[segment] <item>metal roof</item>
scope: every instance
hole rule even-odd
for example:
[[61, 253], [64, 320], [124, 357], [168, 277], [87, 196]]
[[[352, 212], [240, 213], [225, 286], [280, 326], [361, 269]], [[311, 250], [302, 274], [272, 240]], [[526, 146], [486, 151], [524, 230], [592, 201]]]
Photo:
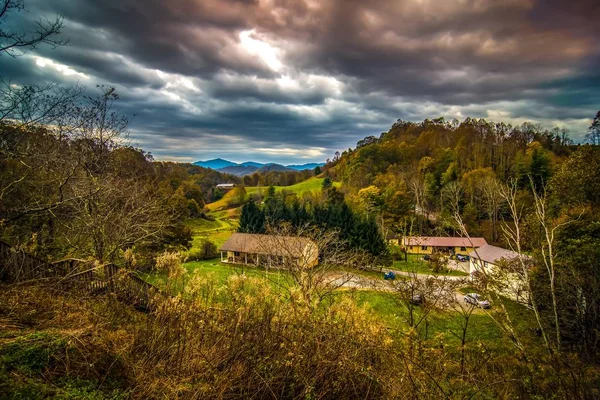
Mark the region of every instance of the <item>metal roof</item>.
[[486, 240], [481, 237], [473, 237], [469, 238], [463, 237], [405, 237], [405, 245], [412, 246], [421, 246], [444, 247], [479, 247], [487, 244]]
[[231, 251], [245, 253], [282, 256], [295, 257], [299, 257], [316, 252], [318, 255], [318, 247], [316, 243], [308, 238], [301, 237], [255, 234], [239, 233], [235, 233], [221, 246], [220, 251]]
[[508, 261], [520, 257], [529, 257], [513, 251], [490, 245], [484, 245], [469, 254], [470, 257], [478, 259], [494, 264], [503, 259]]

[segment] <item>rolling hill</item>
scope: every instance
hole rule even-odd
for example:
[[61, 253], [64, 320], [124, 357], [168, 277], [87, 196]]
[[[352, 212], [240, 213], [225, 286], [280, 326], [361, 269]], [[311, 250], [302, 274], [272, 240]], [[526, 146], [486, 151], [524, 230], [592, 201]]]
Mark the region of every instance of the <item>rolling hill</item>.
[[[302, 182], [288, 186], [275, 186], [275, 190], [278, 191], [286, 190], [300, 195], [305, 192], [319, 191], [322, 190], [322, 186], [323, 178], [312, 177]], [[208, 209], [212, 212], [227, 209], [229, 201], [231, 200], [234, 195], [234, 191], [229, 191], [219, 200], [215, 202], [207, 204]], [[265, 186], [256, 186], [254, 187], [245, 187], [247, 194], [250, 195], [258, 193], [258, 194], [265, 195], [269, 187]], [[334, 187], [341, 187], [341, 182], [333, 182]]]
[[[304, 164], [284, 165], [273, 163], [261, 163], [250, 161], [239, 163], [233, 162], [219, 158], [205, 161], [199, 161], [192, 163], [195, 165], [220, 171], [221, 172], [230, 173], [239, 176], [241, 176], [258, 171], [258, 172], [279, 171], [289, 171], [294, 170], [299, 171], [316, 168], [318, 166], [323, 166], [325, 163], [310, 163]], [[235, 169], [231, 169], [231, 167], [241, 167], [248, 168], [245, 170], [239, 168]], [[248, 172], [242, 173], [242, 171], [250, 171]], [[256, 168], [255, 170], [251, 170], [251, 168]]]

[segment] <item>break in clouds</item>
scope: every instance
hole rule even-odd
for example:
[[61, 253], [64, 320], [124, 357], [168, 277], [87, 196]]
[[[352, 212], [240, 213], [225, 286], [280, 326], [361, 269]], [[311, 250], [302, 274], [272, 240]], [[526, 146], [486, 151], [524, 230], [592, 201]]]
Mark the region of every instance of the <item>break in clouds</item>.
[[69, 85], [80, 83], [92, 91], [97, 83], [115, 86], [121, 96], [120, 110], [131, 118], [130, 133], [135, 143], [154, 154], [157, 159], [184, 161], [221, 157], [239, 161], [253, 160], [286, 163], [322, 161], [337, 151], [353, 146], [360, 138], [385, 131], [397, 119], [417, 121], [440, 116], [462, 119], [468, 116], [519, 124], [524, 121], [566, 126], [575, 140], [581, 140], [600, 103], [600, 26], [591, 19], [600, 12], [598, 1], [470, 0], [441, 1], [269, 0], [140, 0], [28, 0], [26, 10], [7, 21], [24, 29], [43, 16], [51, 18], [57, 14], [65, 16], [64, 36], [71, 44], [55, 49], [41, 48], [17, 57], [0, 56], [1, 76], [16, 83], [53, 81]]

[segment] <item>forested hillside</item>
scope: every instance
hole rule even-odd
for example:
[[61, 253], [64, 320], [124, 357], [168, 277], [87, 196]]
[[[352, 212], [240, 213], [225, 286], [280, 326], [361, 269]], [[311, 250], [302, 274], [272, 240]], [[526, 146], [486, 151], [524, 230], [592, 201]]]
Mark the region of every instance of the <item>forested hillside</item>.
[[371, 136], [358, 142], [356, 149], [348, 149], [328, 164], [325, 169], [334, 179], [342, 181], [349, 201], [366, 212], [373, 211], [380, 215], [382, 223], [390, 234], [403, 233], [450, 235], [459, 232], [454, 216], [458, 211], [473, 237], [483, 235], [493, 242], [502, 241], [498, 222], [507, 214], [495, 192], [498, 184], [515, 181], [519, 189], [528, 189], [532, 183], [538, 191], [549, 183], [554, 172], [569, 155], [577, 149], [569, 138], [565, 129], [556, 128], [550, 131], [528, 122], [516, 127], [507, 124], [467, 118], [462, 122], [448, 122], [441, 118], [415, 123], [400, 120], [378, 138]]
[[[600, 303], [597, 289], [600, 285], [599, 254], [600, 234], [599, 200], [600, 186], [600, 147], [592, 145], [573, 145], [563, 129], [548, 131], [531, 124], [524, 124], [518, 127], [479, 120], [467, 119], [461, 123], [450, 123], [437, 119], [416, 123], [399, 121], [379, 138], [369, 137], [359, 142], [356, 149], [346, 151], [326, 166], [325, 173], [343, 182], [346, 198], [356, 210], [377, 215], [381, 228], [388, 234], [427, 234], [445, 236], [483, 236], [489, 241], [532, 256], [530, 264], [510, 268], [520, 275], [532, 294], [532, 301], [541, 334], [551, 352], [569, 348], [597, 360], [598, 319]], [[493, 278], [487, 275], [483, 280], [484, 284], [493, 286]]]
[[[12, 119], [18, 115], [7, 114], [0, 122], [2, 141], [0, 157], [0, 238], [13, 245], [21, 246], [40, 257], [54, 260], [67, 257], [85, 258], [90, 257], [103, 261], [118, 261], [127, 248], [134, 248], [147, 260], [167, 248], [185, 249], [191, 240], [190, 231], [182, 224], [187, 218], [203, 216], [205, 203], [210, 200], [216, 183], [239, 182], [239, 178], [189, 164], [154, 161], [150, 154], [129, 145], [124, 132], [129, 122], [116, 111], [117, 93], [111, 88], [102, 88], [97, 95], [83, 96], [79, 91], [60, 91], [11, 88], [9, 94], [19, 103], [20, 111], [26, 110], [31, 119]], [[41, 125], [38, 120], [41, 114], [44, 119]], [[7, 106], [5, 96], [3, 106]]]

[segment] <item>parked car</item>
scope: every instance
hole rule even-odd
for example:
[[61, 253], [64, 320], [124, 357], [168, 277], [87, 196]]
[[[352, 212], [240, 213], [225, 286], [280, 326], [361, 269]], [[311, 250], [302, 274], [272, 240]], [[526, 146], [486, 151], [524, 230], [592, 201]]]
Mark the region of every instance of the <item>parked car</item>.
[[476, 293], [469, 293], [464, 296], [464, 301], [467, 303], [486, 309], [490, 307], [490, 305], [489, 301], [482, 298], [483, 297]]
[[425, 255], [423, 258], [423, 260], [428, 261], [432, 258], [431, 257], [430, 255]]
[[384, 274], [384, 279], [387, 280], [395, 280], [395, 273], [393, 271], [389, 271], [385, 273]]
[[458, 261], [465, 262], [465, 261], [469, 261], [469, 256], [462, 255], [458, 254], [456, 257]]
[[420, 294], [416, 293], [418, 294], [414, 294], [410, 300], [409, 300], [411, 304], [415, 305], [419, 305], [423, 304], [424, 301], [424, 297]]

